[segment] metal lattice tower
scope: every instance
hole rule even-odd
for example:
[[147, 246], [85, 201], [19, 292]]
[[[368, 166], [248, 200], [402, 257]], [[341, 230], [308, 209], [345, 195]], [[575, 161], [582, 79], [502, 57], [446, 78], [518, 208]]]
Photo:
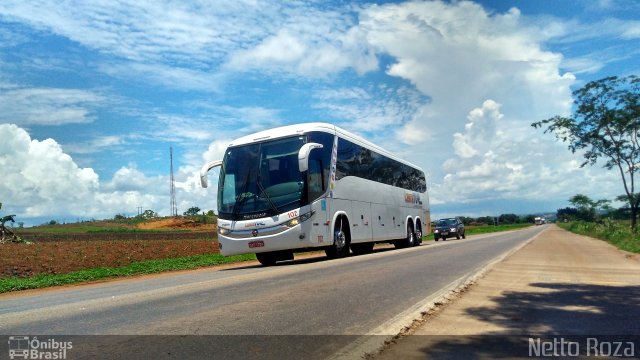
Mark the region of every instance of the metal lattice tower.
[[175, 191], [175, 183], [173, 167], [173, 157], [172, 148], [170, 145], [170, 190], [171, 204], [170, 206], [171, 216], [177, 216], [177, 209]]

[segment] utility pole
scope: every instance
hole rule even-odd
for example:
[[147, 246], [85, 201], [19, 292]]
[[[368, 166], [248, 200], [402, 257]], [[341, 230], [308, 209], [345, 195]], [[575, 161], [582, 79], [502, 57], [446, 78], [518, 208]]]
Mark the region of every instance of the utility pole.
[[175, 193], [175, 182], [173, 168], [173, 159], [172, 148], [170, 145], [170, 193], [171, 201], [170, 208], [171, 216], [177, 217], [177, 209]]

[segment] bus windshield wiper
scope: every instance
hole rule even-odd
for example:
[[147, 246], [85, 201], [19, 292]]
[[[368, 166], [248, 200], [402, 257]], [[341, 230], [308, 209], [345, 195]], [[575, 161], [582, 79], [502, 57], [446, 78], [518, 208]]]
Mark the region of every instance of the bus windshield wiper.
[[[240, 209], [240, 205], [246, 201], [249, 197], [245, 197], [243, 196], [239, 199], [237, 199], [237, 196], [232, 211], [232, 219], [235, 220], [239, 209]], [[242, 195], [245, 193], [248, 187], [248, 181], [251, 173], [252, 172], [248, 171], [244, 182], [243, 187], [240, 193]]]
[[258, 187], [261, 192], [261, 195], [264, 194], [264, 198], [265, 197], [272, 208], [274, 211], [275, 209], [276, 214], [279, 214], [280, 212], [279, 208], [275, 205], [271, 198], [267, 193], [262, 184], [261, 185], [260, 175], [258, 175], [258, 178], [256, 183]]

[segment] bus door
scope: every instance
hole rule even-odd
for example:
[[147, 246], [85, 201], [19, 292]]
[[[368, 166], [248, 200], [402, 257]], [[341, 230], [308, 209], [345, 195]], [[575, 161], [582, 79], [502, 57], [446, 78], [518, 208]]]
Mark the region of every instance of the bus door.
[[312, 205], [313, 218], [311, 219], [312, 223], [310, 242], [320, 245], [327, 244], [332, 241], [331, 232], [329, 230], [331, 217], [329, 215], [330, 211], [331, 201], [323, 196], [326, 192], [328, 185], [326, 180], [323, 175], [323, 167], [321, 159], [317, 158], [313, 152], [309, 160], [308, 177], [308, 195]]

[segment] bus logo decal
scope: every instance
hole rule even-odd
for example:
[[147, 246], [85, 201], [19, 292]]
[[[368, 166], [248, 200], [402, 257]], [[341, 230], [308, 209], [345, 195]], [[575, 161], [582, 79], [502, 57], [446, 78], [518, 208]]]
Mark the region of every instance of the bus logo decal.
[[420, 195], [416, 193], [405, 193], [405, 203], [407, 203], [417, 205], [421, 205], [422, 203], [420, 199]]

